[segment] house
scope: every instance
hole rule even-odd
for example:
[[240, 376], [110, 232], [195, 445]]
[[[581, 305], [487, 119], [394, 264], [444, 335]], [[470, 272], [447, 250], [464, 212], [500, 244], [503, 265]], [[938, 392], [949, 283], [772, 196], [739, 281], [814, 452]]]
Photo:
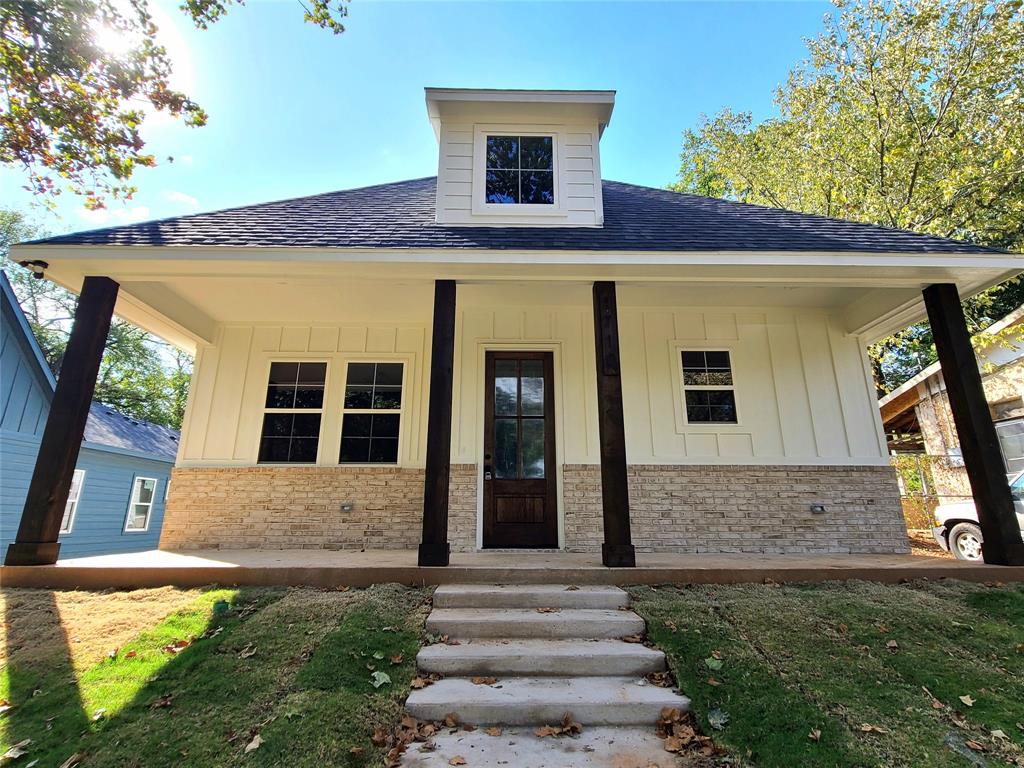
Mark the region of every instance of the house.
[[[929, 456], [929, 495], [937, 496], [940, 502], [957, 501], [971, 496], [971, 488], [953, 418], [941, 366], [936, 362], [878, 401], [890, 451], [896, 453], [920, 453]], [[1000, 467], [1011, 477], [1024, 469], [1024, 307], [1020, 307], [989, 327], [975, 339], [977, 356], [980, 363], [985, 400], [994, 423], [1001, 453]]]
[[[426, 110], [438, 143], [438, 176], [55, 237], [14, 247], [15, 257], [48, 278], [82, 292], [79, 315], [88, 319], [68, 350], [84, 373], [66, 398], [79, 401], [96, 369], [95, 343], [113, 311], [195, 354], [194, 374], [160, 542], [162, 548], [418, 549], [420, 565], [448, 565], [450, 551], [529, 549], [599, 553], [605, 566], [632, 566], [637, 552], [746, 553], [903, 553], [909, 550], [865, 351], [868, 344], [930, 312], [940, 353], [965, 381], [955, 406], [973, 436], [992, 429], [972, 406], [979, 390], [962, 360], [967, 343], [959, 299], [1018, 273], [1020, 256], [932, 236], [602, 180], [600, 142], [611, 121], [615, 92], [426, 89]], [[67, 460], [54, 441], [52, 454], [38, 463], [39, 491], [25, 506], [35, 524], [7, 553], [8, 565], [52, 559], [54, 502], [46, 500], [44, 471]], [[1013, 508], [1004, 480], [988, 476], [975, 483], [985, 494], [988, 561], [1024, 562], [1020, 538], [1001, 531]], [[56, 423], [54, 434], [74, 435], [83, 415], [72, 406]]]
[[[128, 417], [96, 401], [90, 404], [88, 418], [59, 527], [61, 554], [76, 556], [152, 550], [158, 545], [169, 480], [177, 449], [178, 434], [175, 430]], [[0, 482], [0, 544], [4, 549], [15, 539], [42, 436], [53, 398], [56, 382], [4, 273], [0, 273]]]

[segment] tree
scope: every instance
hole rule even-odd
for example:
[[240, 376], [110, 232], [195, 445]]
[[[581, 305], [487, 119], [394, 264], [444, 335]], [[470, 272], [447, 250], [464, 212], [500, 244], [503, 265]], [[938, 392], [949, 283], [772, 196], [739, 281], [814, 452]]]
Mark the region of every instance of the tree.
[[[168, 84], [173, 65], [157, 38], [157, 29], [145, 0], [17, 0], [0, 4], [0, 162], [22, 168], [28, 176], [27, 189], [51, 203], [65, 181], [73, 193], [83, 195], [88, 208], [102, 208], [108, 198], [130, 198], [135, 189], [129, 182], [137, 166], [154, 166], [157, 160], [146, 152], [140, 130], [147, 107], [183, 118], [189, 126], [203, 126], [208, 116], [197, 103]], [[348, 0], [304, 0], [304, 19], [336, 34], [343, 32]], [[225, 14], [232, 0], [184, 0], [181, 9], [202, 30]], [[118, 46], [103, 46], [102, 40], [117, 39]]]
[[[127, 321], [114, 317], [107, 340], [95, 390], [95, 399], [129, 416], [177, 428], [181, 426], [191, 375], [191, 359], [187, 354], [168, 345]], [[58, 376], [77, 304], [76, 295], [47, 280], [36, 280], [30, 271], [11, 261], [8, 256], [10, 245], [42, 234], [18, 212], [0, 210], [0, 261], [51, 370]]]
[[[796, 67], [775, 94], [780, 116], [754, 124], [750, 114], [725, 110], [684, 133], [679, 181], [673, 189], [907, 229], [1024, 252], [1024, 17], [1021, 0], [993, 3], [977, 0], [834, 0], [838, 15], [826, 15], [824, 32], [808, 42], [810, 58]], [[924, 323], [905, 330], [872, 349], [879, 386], [888, 391], [936, 359], [929, 329]], [[1024, 302], [1024, 283], [1018, 277], [967, 302], [966, 313], [974, 333]]]

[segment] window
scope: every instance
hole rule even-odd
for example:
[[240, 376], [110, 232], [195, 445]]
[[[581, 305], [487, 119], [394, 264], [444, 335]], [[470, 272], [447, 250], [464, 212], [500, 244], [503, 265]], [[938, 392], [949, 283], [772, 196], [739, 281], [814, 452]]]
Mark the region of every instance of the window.
[[75, 515], [84, 483], [85, 471], [77, 469], [73, 471], [73, 477], [60, 528], [60, 533], [65, 534], [70, 533], [72, 529]]
[[726, 351], [681, 351], [683, 388], [686, 410], [686, 419], [688, 423], [738, 423], [733, 378], [731, 368], [730, 353]]
[[259, 463], [315, 463], [317, 458], [327, 367], [326, 362], [272, 362], [270, 371], [258, 459]]
[[400, 419], [402, 399], [403, 363], [352, 362], [348, 364], [339, 463], [397, 463]]
[[125, 531], [143, 532], [147, 530], [156, 490], [157, 480], [152, 478], [136, 477], [133, 482], [132, 491], [125, 528]]
[[554, 200], [553, 136], [488, 136], [486, 139], [485, 183], [485, 202], [489, 204], [507, 204], [554, 205]]
[[998, 440], [1002, 451], [1007, 473], [1012, 476], [1024, 469], [1024, 417], [1012, 420], [999, 422], [995, 424]]
[[993, 420], [998, 421], [1024, 417], [1024, 399], [1017, 397], [989, 404], [989, 408]]

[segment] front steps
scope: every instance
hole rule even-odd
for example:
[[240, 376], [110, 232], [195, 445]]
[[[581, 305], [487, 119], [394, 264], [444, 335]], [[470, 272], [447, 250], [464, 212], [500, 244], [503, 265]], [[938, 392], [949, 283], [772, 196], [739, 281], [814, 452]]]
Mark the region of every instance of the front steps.
[[[477, 725], [541, 726], [558, 724], [567, 711], [583, 726], [653, 726], [664, 707], [688, 709], [688, 698], [648, 683], [645, 674], [665, 670], [664, 654], [635, 642], [627, 643], [620, 638], [642, 634], [645, 626], [641, 618], [628, 609], [628, 595], [616, 587], [570, 587], [563, 585], [523, 585], [519, 586], [447, 585], [436, 590], [433, 610], [427, 620], [427, 631], [447, 638], [448, 643], [426, 646], [416, 658], [423, 673], [440, 673], [444, 678], [410, 694], [406, 706], [411, 715], [423, 720], [442, 720], [451, 713], [462, 722]], [[494, 684], [473, 684], [472, 677], [498, 677]]]

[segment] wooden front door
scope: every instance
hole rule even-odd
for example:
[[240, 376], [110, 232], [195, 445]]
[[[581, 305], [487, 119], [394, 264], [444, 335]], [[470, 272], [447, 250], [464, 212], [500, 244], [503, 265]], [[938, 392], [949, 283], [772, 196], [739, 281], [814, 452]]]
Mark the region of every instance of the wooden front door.
[[483, 547], [488, 548], [554, 548], [558, 546], [555, 458], [555, 444], [552, 352], [486, 352], [485, 432], [484, 441], [484, 514]]

